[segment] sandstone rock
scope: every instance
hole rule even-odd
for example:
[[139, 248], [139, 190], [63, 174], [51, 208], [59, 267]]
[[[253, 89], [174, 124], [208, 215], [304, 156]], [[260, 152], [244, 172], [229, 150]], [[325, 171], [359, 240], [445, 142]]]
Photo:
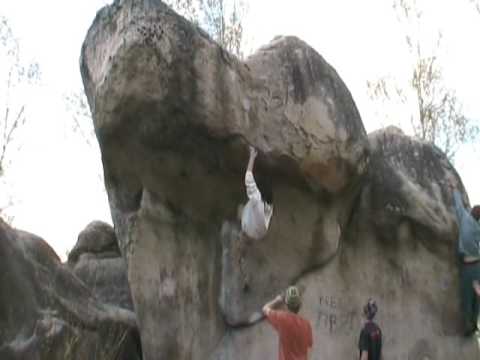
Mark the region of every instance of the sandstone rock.
[[[333, 68], [317, 53], [302, 41], [293, 37], [278, 37], [243, 63], [224, 51], [203, 32], [180, 17], [158, 0], [144, 1], [125, 0], [116, 2], [100, 11], [86, 38], [82, 51], [81, 69], [89, 102], [95, 114], [96, 128], [102, 142], [113, 142], [112, 146], [133, 143], [161, 154], [170, 149], [214, 166], [237, 171], [245, 166], [238, 159], [244, 155], [236, 141], [252, 143], [268, 156], [264, 161], [269, 167], [303, 181], [308, 180], [312, 187], [337, 192], [351, 183], [353, 179], [364, 171], [368, 147], [364, 129], [358, 112], [348, 90]], [[111, 152], [108, 145], [102, 154], [107, 162], [120, 161]], [[201, 151], [205, 141], [212, 150]], [[141, 164], [128, 163], [132, 170]]]
[[[350, 93], [333, 68], [309, 46], [295, 37], [278, 37], [243, 63], [224, 51], [205, 34], [157, 0], [119, 0], [99, 12], [88, 33], [82, 49], [81, 70], [102, 154], [106, 183], [117, 239], [128, 266], [128, 276], [141, 333], [143, 354], [146, 359], [258, 359], [275, 357], [277, 349], [274, 332], [261, 320], [260, 307], [290, 283], [298, 282], [306, 292], [304, 312], [314, 323], [316, 344], [315, 356], [324, 359], [347, 359], [355, 355], [361, 307], [369, 296], [378, 297], [382, 312], [379, 319], [386, 333], [386, 353], [391, 358], [418, 358], [423, 343], [436, 350], [431, 359], [451, 359], [455, 349], [471, 359], [476, 352], [473, 341], [462, 343], [456, 321], [460, 316], [456, 307], [455, 238], [450, 197], [441, 184], [448, 177], [459, 179], [451, 165], [433, 149], [390, 131], [374, 134], [368, 139]], [[255, 170], [257, 177], [269, 176], [274, 182], [275, 210], [268, 236], [252, 245], [242, 239], [236, 217], [238, 204], [246, 201], [243, 178], [249, 143], [261, 151]]]
[[116, 257], [120, 255], [120, 254], [114, 230], [111, 225], [101, 221], [93, 221], [87, 225], [87, 227], [79, 234], [77, 243], [68, 255], [68, 262], [76, 262], [81, 254], [87, 253], [106, 256]]
[[[457, 173], [443, 153], [437, 148], [430, 144], [419, 141], [404, 135], [400, 129], [394, 127], [390, 127], [384, 130], [376, 131], [368, 136], [373, 149], [370, 159], [370, 165], [368, 181], [363, 189], [361, 206], [366, 207], [364, 212], [372, 220], [378, 233], [387, 235], [386, 242], [399, 244], [403, 238], [415, 239], [431, 251], [449, 258], [454, 254], [456, 243], [455, 235], [452, 231], [456, 220], [452, 215], [452, 195], [448, 191], [447, 181], [457, 182], [459, 189], [465, 192]], [[399, 229], [400, 233], [392, 233], [391, 229]]]
[[141, 359], [137, 344], [132, 343], [136, 331], [136, 317], [131, 311], [103, 303], [97, 300], [79, 279], [66, 267], [61, 264], [59, 258], [43, 239], [29, 233], [13, 229], [0, 219], [0, 359], [14, 359], [89, 359], [93, 358], [126, 359]]
[[87, 227], [79, 234], [77, 243], [69, 254], [68, 261], [70, 267], [73, 271], [87, 286], [99, 300], [106, 303], [116, 305], [133, 311], [133, 308], [127, 276], [127, 271], [125, 261], [120, 252], [113, 227], [103, 222], [95, 221], [87, 225]]
[[[375, 298], [380, 307], [377, 319], [382, 328], [384, 337], [384, 358], [389, 359], [477, 359], [479, 354], [476, 338], [463, 339], [458, 294], [459, 289], [456, 253], [456, 230], [451, 198], [445, 180], [454, 179], [463, 190], [457, 172], [437, 148], [404, 135], [400, 130], [392, 127], [369, 134], [372, 149], [369, 169], [341, 240], [341, 251], [327, 266], [303, 276], [297, 284], [305, 291], [302, 315], [312, 320], [314, 328], [314, 359], [352, 359], [357, 353], [356, 347], [362, 322], [361, 307], [369, 297]], [[253, 327], [228, 333], [211, 359], [263, 358], [265, 354], [274, 354], [278, 345], [268, 324], [263, 323]]]

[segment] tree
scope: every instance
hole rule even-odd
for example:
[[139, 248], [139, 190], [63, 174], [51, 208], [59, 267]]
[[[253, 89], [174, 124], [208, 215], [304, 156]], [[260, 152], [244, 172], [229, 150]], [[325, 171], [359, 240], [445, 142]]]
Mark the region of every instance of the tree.
[[1, 93], [5, 96], [0, 103], [0, 177], [4, 175], [5, 169], [9, 161], [9, 154], [19, 130], [26, 125], [27, 121], [26, 110], [27, 104], [25, 99], [26, 95], [27, 87], [37, 82], [40, 78], [40, 74], [39, 65], [35, 62], [25, 62], [21, 57], [19, 43], [5, 17], [0, 16], [0, 79]]
[[471, 3], [475, 5], [477, 11], [480, 13], [480, 0], [470, 0]]
[[409, 55], [412, 59], [412, 65], [408, 72], [409, 78], [406, 86], [400, 86], [395, 78], [386, 76], [374, 81], [367, 81], [367, 86], [371, 100], [386, 102], [395, 102], [403, 104], [410, 114], [411, 125], [414, 135], [423, 140], [433, 143], [443, 150], [447, 157], [452, 160], [460, 144], [472, 141], [478, 136], [479, 128], [463, 114], [462, 105], [456, 94], [455, 90], [450, 88], [445, 84], [442, 67], [440, 63], [438, 55], [442, 40], [442, 32], [433, 30], [434, 34], [426, 39], [420, 30], [425, 28], [424, 15], [418, 6], [416, 0], [394, 0], [394, 7], [399, 21], [405, 28], [405, 38]]
[[[86, 95], [82, 87], [79, 90], [71, 92], [63, 96], [67, 111], [71, 116], [73, 133], [81, 135], [81, 137], [85, 146], [84, 153], [85, 156], [92, 156], [92, 161], [99, 158], [99, 148], [96, 138], [92, 116]], [[104, 181], [101, 163], [99, 163], [98, 171], [95, 173], [98, 180], [98, 184], [104, 191]]]
[[11, 193], [10, 185], [5, 178], [5, 170], [10, 163], [13, 150], [21, 148], [18, 142], [18, 136], [21, 131], [27, 124], [27, 94], [30, 86], [38, 82], [40, 78], [40, 74], [39, 65], [35, 62], [29, 62], [24, 60], [21, 56], [19, 42], [15, 36], [7, 19], [0, 15], [0, 95], [0, 138], [0, 185], [1, 189], [0, 200], [0, 217], [11, 224], [13, 217], [6, 212], [14, 203]]
[[244, 20], [248, 11], [245, 0], [170, 0], [166, 3], [189, 20], [205, 29], [213, 39], [225, 49], [242, 59], [244, 55], [243, 51], [244, 35]]
[[199, 0], [167, 0], [166, 3], [176, 11], [190, 21], [198, 25], [199, 7], [198, 9]]
[[85, 93], [83, 89], [79, 89], [64, 96], [67, 111], [71, 114], [73, 122], [73, 130], [81, 135], [85, 142], [89, 146], [93, 146], [95, 140], [95, 136], [94, 129], [91, 112], [89, 106]]

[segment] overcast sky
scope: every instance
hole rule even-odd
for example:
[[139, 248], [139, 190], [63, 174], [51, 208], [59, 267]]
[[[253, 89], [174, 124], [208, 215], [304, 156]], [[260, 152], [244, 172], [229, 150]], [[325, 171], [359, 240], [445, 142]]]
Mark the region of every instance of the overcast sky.
[[[29, 128], [21, 134], [22, 148], [14, 155], [1, 189], [0, 202], [8, 190], [17, 202], [9, 210], [15, 226], [35, 233], [46, 239], [62, 258], [76, 241], [77, 235], [91, 220], [98, 219], [111, 222], [107, 198], [100, 179], [101, 163], [98, 147], [87, 147], [82, 139], [71, 131], [71, 117], [65, 109], [64, 94], [80, 88], [79, 59], [81, 44], [97, 10], [108, 1], [94, 0], [47, 0], [43, 1], [21, 0], [1, 0], [0, 13], [8, 18], [15, 34], [19, 39], [23, 55], [38, 62], [42, 72], [42, 81], [38, 89], [27, 94]], [[361, 113], [367, 132], [389, 124], [372, 105], [366, 94], [366, 81], [390, 74], [405, 74], [407, 60], [405, 42], [389, 0], [326, 0], [310, 1], [255, 0], [251, 2], [246, 27], [251, 47], [257, 48], [277, 35], [296, 35], [314, 47], [338, 72], [348, 86]], [[478, 87], [480, 83], [480, 38], [480, 15], [468, 0], [425, 1], [425, 27], [440, 28], [444, 34], [442, 57], [447, 83], [456, 90], [464, 105], [466, 115], [474, 119], [480, 119], [480, 105]], [[480, 155], [472, 146], [465, 146], [459, 151], [455, 164], [474, 203], [480, 202], [480, 190], [475, 177]], [[400, 112], [394, 118], [398, 121], [403, 118]]]

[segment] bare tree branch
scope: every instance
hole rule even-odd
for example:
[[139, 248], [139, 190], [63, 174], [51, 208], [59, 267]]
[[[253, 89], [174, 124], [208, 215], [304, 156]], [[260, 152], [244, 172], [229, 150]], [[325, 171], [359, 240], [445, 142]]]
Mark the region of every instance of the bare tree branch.
[[470, 2], [474, 5], [476, 9], [479, 13], [480, 15], [480, 0], [470, 0]]
[[231, 53], [241, 58], [243, 57], [244, 24], [244, 20], [248, 12], [247, 4], [245, 0], [167, 0], [166, 3], [189, 20], [203, 27], [218, 44]]
[[[0, 178], [2, 178], [2, 187], [6, 186], [3, 176], [5, 175], [6, 167], [10, 163], [11, 149], [19, 148], [15, 143], [17, 142], [20, 129], [27, 124], [26, 109], [27, 105], [24, 93], [25, 88], [36, 83], [40, 77], [40, 70], [37, 63], [23, 61], [21, 56], [19, 43], [14, 34], [6, 18], [0, 15], [0, 90], [4, 95], [0, 108], [0, 113], [4, 115], [0, 119]], [[14, 220], [5, 213], [7, 208], [13, 205], [13, 199], [11, 194], [6, 194], [6, 191], [2, 188], [3, 196], [8, 198], [7, 203], [0, 204], [0, 216], [9, 221]]]
[[8, 113], [8, 108], [7, 111], [7, 115], [5, 119], [5, 128], [3, 141], [2, 148], [0, 155], [0, 166], [4, 163], [6, 152], [9, 145], [13, 139], [13, 135], [16, 129], [24, 123], [24, 115], [25, 105], [22, 105], [15, 119], [12, 124], [7, 127]]
[[[437, 58], [436, 53], [441, 46], [443, 36], [441, 32], [437, 31], [436, 39], [432, 39], [433, 53], [429, 54], [424, 48], [430, 48], [418, 31], [425, 26], [423, 19], [423, 13], [417, 4], [417, 0], [394, 0], [393, 5], [399, 22], [405, 26], [405, 37], [408, 51], [413, 58], [414, 65], [411, 71], [411, 77], [407, 87], [401, 91], [394, 92], [389, 89], [398, 87], [394, 80], [383, 77], [375, 81], [367, 81], [367, 88], [369, 95], [372, 100], [399, 102], [405, 105], [412, 114], [410, 118], [413, 131], [416, 136], [426, 141], [433, 143], [443, 150], [448, 158], [452, 160], [460, 144], [474, 140], [479, 135], [479, 128], [474, 122], [464, 116], [461, 103], [454, 90], [447, 87], [444, 81], [443, 70]], [[406, 94], [410, 94], [413, 101], [409, 103]]]
[[64, 97], [67, 109], [72, 116], [73, 124], [73, 130], [81, 135], [85, 142], [89, 146], [93, 146], [95, 139], [95, 135], [93, 125], [92, 117], [86, 96], [82, 88], [80, 91], [70, 93]]

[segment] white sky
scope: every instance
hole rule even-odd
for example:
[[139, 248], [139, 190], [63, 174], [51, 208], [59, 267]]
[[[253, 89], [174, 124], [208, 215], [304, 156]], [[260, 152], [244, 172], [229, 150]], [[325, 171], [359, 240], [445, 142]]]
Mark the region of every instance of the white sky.
[[[50, 243], [62, 258], [75, 243], [78, 234], [90, 220], [98, 219], [111, 222], [107, 198], [98, 175], [101, 171], [101, 162], [98, 148], [89, 148], [78, 135], [71, 132], [71, 121], [62, 97], [66, 93], [80, 88], [79, 59], [81, 44], [98, 8], [108, 2], [100, 0], [47, 0], [43, 1], [21, 0], [1, 0], [0, 13], [8, 18], [15, 34], [19, 38], [22, 53], [40, 63], [42, 82], [37, 92], [27, 94], [28, 112], [31, 125], [20, 140], [26, 144], [14, 155], [0, 191], [12, 193], [17, 203], [8, 210], [14, 217], [14, 225], [42, 236]], [[389, 0], [297, 0], [293, 2], [284, 0], [255, 0], [250, 3], [249, 17], [246, 24], [251, 47], [257, 48], [271, 40], [276, 35], [296, 35], [314, 47], [328, 62], [334, 66], [349, 88], [361, 113], [368, 132], [389, 123], [380, 118], [366, 95], [366, 81], [390, 74], [403, 74], [405, 67], [405, 42]], [[466, 115], [480, 120], [480, 104], [478, 92], [480, 81], [480, 38], [480, 16], [468, 0], [426, 0], [426, 26], [433, 23], [442, 28], [444, 35], [442, 58], [448, 83], [455, 88], [464, 104]], [[465, 145], [456, 156], [456, 165], [473, 203], [480, 203], [480, 190], [475, 179], [480, 153]]]

